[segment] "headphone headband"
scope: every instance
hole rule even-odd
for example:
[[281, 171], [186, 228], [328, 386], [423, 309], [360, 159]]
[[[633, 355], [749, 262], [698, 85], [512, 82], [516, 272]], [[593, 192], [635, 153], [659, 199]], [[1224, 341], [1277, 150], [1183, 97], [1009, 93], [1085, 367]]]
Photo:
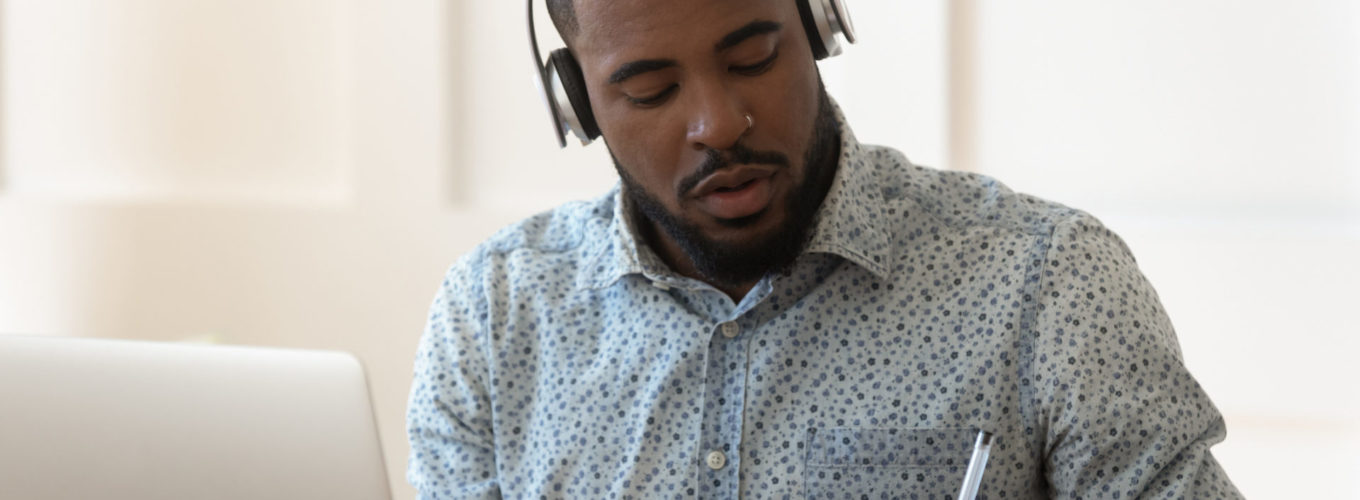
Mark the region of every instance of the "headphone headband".
[[[565, 133], [563, 119], [558, 109], [554, 104], [554, 85], [550, 81], [549, 72], [553, 65], [544, 65], [537, 42], [534, 18], [534, 0], [527, 0], [527, 27], [532, 56], [534, 60], [535, 76], [534, 81], [540, 96], [549, 110], [556, 137], [560, 148], [566, 148]], [[550, 78], [555, 82], [558, 78]]]

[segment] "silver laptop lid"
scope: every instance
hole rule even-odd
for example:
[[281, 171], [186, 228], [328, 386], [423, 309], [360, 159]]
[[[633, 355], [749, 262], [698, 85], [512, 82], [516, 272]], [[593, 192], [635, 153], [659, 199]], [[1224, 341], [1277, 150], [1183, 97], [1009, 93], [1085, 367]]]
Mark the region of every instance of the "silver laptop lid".
[[390, 491], [363, 369], [357, 359], [346, 353], [86, 339], [0, 336], [0, 499], [389, 499]]

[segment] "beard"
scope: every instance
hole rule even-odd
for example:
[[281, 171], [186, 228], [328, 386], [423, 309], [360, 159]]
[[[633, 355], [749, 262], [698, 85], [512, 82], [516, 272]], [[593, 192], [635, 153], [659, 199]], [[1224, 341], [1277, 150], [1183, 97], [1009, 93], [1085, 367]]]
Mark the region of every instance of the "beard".
[[[737, 286], [755, 281], [770, 273], [787, 273], [807, 245], [813, 220], [829, 189], [835, 174], [840, 153], [840, 133], [835, 114], [824, 86], [819, 82], [818, 112], [810, 134], [809, 146], [804, 153], [805, 176], [783, 201], [785, 218], [766, 234], [759, 234], [747, 241], [733, 242], [718, 241], [705, 235], [698, 225], [668, 211], [656, 196], [645, 189], [625, 170], [615, 156], [614, 162], [624, 186], [624, 193], [635, 209], [635, 218], [639, 214], [661, 229], [674, 240], [706, 281], [719, 286]], [[750, 150], [739, 143], [726, 151], [709, 150], [707, 159], [699, 171], [681, 182], [680, 196], [705, 177], [734, 163], [767, 163], [790, 167], [788, 159], [783, 153]], [[719, 224], [732, 228], [753, 226], [767, 213], [768, 209], [746, 217], [718, 220]], [[646, 234], [644, 225], [638, 224], [639, 232]]]

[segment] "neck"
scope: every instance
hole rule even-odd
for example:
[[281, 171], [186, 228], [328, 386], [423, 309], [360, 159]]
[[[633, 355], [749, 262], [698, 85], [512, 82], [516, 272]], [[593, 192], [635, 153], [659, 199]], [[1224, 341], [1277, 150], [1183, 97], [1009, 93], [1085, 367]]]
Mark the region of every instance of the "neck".
[[638, 234], [641, 238], [671, 270], [683, 276], [707, 283], [730, 297], [733, 302], [740, 302], [759, 280], [755, 280], [745, 283], [733, 284], [717, 282], [705, 276], [699, 272], [691, 259], [674, 239], [643, 214], [633, 209], [632, 216], [637, 223]]

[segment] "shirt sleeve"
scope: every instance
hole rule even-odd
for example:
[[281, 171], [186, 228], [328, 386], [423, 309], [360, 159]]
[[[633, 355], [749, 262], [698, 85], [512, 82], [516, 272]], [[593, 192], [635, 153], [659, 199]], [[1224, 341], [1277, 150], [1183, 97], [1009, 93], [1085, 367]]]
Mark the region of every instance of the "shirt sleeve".
[[1057, 227], [1040, 269], [1034, 320], [1034, 379], [1047, 478], [1055, 498], [1111, 499], [1174, 498], [1209, 499], [1242, 498], [1209, 450], [1226, 435], [1223, 418], [1185, 366], [1174, 330], [1158, 297], [1122, 241], [1092, 217], [1081, 213]]
[[488, 388], [488, 365], [483, 348], [485, 334], [479, 324], [483, 315], [485, 300], [474, 291], [480, 289], [462, 270], [467, 267], [460, 265], [451, 270], [435, 297], [416, 356], [413, 381], [408, 403], [407, 424], [410, 451], [407, 479], [417, 490], [419, 499], [500, 499], [491, 413], [491, 400]]

